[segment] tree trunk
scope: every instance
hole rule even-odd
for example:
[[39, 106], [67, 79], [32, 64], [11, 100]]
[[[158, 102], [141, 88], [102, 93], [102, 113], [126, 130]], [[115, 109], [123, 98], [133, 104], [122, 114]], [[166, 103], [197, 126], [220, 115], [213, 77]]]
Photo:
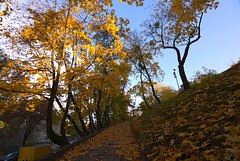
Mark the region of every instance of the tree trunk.
[[106, 127], [109, 126], [109, 112], [110, 104], [109, 106], [110, 102], [109, 104], [110, 100], [110, 97], [112, 96], [108, 95], [107, 102], [107, 104], [109, 105], [105, 106], [105, 109], [103, 113], [104, 119], [103, 117], [104, 121], [103, 119], [104, 125], [102, 126]]
[[63, 137], [56, 134], [53, 129], [52, 126], [52, 114], [53, 102], [53, 98], [52, 100], [50, 99], [47, 111], [47, 123], [46, 121], [47, 127], [47, 137], [54, 143], [62, 147], [68, 144], [69, 144], [66, 138]]
[[[63, 136], [66, 140], [67, 139], [66, 135], [65, 124], [68, 113], [68, 110], [71, 102], [70, 93], [69, 91], [68, 94], [68, 95], [66, 107], [64, 111], [64, 115], [62, 119], [61, 126], [61, 132], [62, 138]], [[69, 89], [71, 92], [71, 88], [69, 85]]]
[[106, 106], [104, 112], [103, 117], [104, 115], [104, 121], [103, 119], [104, 125], [102, 126], [106, 127], [109, 126], [109, 119], [108, 121], [109, 115], [109, 107], [111, 106]]
[[88, 130], [87, 129], [82, 116], [81, 113], [81, 111], [80, 111], [78, 106], [77, 103], [76, 103], [72, 93], [70, 91], [70, 95], [73, 103], [75, 107], [75, 111], [77, 114], [80, 122], [82, 126], [82, 129], [85, 134], [85, 135], [89, 135], [90, 134]]
[[95, 128], [94, 122], [92, 118], [92, 114], [93, 113], [89, 112], [89, 129], [90, 133], [95, 133], [93, 132], [97, 131], [96, 126]]
[[143, 61], [144, 68], [145, 72], [146, 70], [147, 78], [151, 86], [152, 92], [154, 97], [160, 105], [161, 103], [161, 102], [157, 95], [156, 94], [154, 86], [151, 78], [145, 65]]
[[115, 109], [113, 107], [113, 112], [112, 119], [113, 117], [112, 121], [113, 119], [113, 124], [115, 124], [116, 123], [115, 118]]
[[[81, 132], [78, 126], [71, 116], [68, 114], [67, 113], [67, 118], [70, 120], [74, 127], [79, 136], [83, 137], [84, 135], [82, 131]], [[62, 111], [64, 111], [64, 110], [58, 98], [56, 97], [55, 97], [58, 104]]]
[[177, 58], [179, 65], [180, 66], [178, 66], [181, 79], [183, 83], [184, 89], [185, 90], [189, 89], [190, 85], [189, 87], [189, 83], [186, 76], [184, 68], [184, 64], [186, 60], [189, 50], [190, 45], [194, 42], [189, 42], [186, 47], [184, 53], [184, 55], [182, 59], [181, 58], [180, 50], [176, 47], [174, 46], [176, 45], [172, 46], [164, 46], [164, 49], [173, 49], [175, 50], [177, 54]]
[[102, 128], [101, 113], [101, 107], [100, 109], [101, 104], [102, 92], [101, 88], [99, 91], [97, 103], [96, 118], [97, 116], [97, 130], [100, 130]]
[[52, 121], [53, 117], [52, 119], [52, 114], [54, 99], [56, 95], [57, 91], [59, 78], [57, 78], [57, 79], [53, 81], [52, 90], [51, 88], [51, 93], [48, 105], [47, 112], [47, 122], [46, 120], [47, 128], [47, 137], [54, 143], [62, 147], [68, 144], [69, 144], [66, 138], [56, 134], [53, 129], [52, 127], [53, 123]]
[[[146, 105], [149, 109], [152, 109], [152, 107], [150, 107], [145, 97], [144, 93], [142, 93], [142, 97]], [[140, 74], [141, 86], [142, 88], [143, 86], [142, 74]]]
[[89, 115], [89, 130], [90, 134], [94, 132], [92, 123], [92, 119]]
[[190, 85], [189, 87], [189, 83], [186, 76], [183, 63], [179, 62], [179, 66], [178, 66], [181, 79], [183, 83], [184, 89], [185, 90], [189, 89]]
[[75, 107], [75, 110], [78, 116], [78, 118], [81, 124], [82, 128], [83, 131], [85, 135], [89, 135], [90, 134], [86, 127], [85, 123], [82, 117], [81, 112], [78, 107]]

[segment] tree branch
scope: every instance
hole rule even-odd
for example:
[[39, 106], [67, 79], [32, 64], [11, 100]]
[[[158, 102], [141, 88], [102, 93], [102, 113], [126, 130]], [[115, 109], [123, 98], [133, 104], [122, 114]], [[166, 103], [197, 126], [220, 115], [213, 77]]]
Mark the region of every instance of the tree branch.
[[198, 31], [198, 35], [196, 39], [191, 41], [191, 37], [189, 37], [189, 40], [187, 44], [185, 49], [184, 54], [182, 61], [183, 65], [185, 62], [189, 51], [190, 45], [196, 42], [200, 39], [201, 35], [200, 28], [202, 20], [203, 14], [203, 13], [202, 11], [200, 18], [199, 23], [197, 27]]

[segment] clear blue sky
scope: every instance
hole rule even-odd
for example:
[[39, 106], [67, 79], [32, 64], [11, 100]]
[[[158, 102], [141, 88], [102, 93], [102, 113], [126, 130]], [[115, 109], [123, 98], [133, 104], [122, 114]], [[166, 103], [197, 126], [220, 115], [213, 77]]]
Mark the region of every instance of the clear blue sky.
[[[194, 72], [198, 70], [202, 71], [202, 66], [211, 69], [217, 70], [218, 74], [222, 72], [229, 68], [232, 63], [232, 61], [237, 62], [240, 57], [240, 0], [220, 0], [219, 7], [215, 10], [210, 11], [204, 15], [202, 24], [201, 28], [202, 32], [200, 40], [191, 46], [189, 55], [186, 61], [185, 65], [185, 69], [187, 76], [189, 79], [193, 76]], [[152, 5], [157, 0], [145, 0], [143, 7], [130, 6], [125, 3], [119, 3], [118, 0], [114, 0], [114, 4], [113, 8], [116, 10], [116, 14], [120, 17], [127, 18], [130, 20], [130, 26], [132, 29], [141, 30], [140, 24], [149, 17], [152, 9]], [[160, 82], [161, 84], [173, 86], [176, 90], [177, 88], [176, 80], [173, 77], [173, 69], [178, 67], [178, 65], [175, 52], [171, 50], [163, 50], [164, 56], [157, 59], [160, 64], [160, 66], [165, 73], [165, 77], [163, 82]], [[178, 73], [177, 71], [178, 80], [181, 85], [182, 83]]]

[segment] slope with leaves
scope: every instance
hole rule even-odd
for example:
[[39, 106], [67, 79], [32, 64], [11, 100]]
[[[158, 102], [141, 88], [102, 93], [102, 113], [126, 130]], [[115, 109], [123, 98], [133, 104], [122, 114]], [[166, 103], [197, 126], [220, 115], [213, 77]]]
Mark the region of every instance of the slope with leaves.
[[228, 70], [220, 74], [215, 76], [210, 80], [204, 81], [198, 84], [194, 85], [188, 90], [172, 99], [151, 110], [135, 121], [133, 125], [142, 143], [142, 148], [151, 160], [232, 160], [240, 160], [240, 154], [240, 94], [240, 62]]

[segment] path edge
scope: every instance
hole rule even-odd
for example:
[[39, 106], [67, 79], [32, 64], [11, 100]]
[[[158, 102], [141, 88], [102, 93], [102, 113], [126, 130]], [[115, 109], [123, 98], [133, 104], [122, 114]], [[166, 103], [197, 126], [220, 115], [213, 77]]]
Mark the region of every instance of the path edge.
[[134, 123], [132, 121], [131, 126], [132, 130], [135, 138], [136, 138], [140, 153], [141, 153], [143, 160], [144, 161], [150, 161], [147, 157], [145, 153], [141, 148], [141, 142], [135, 130], [134, 129], [132, 124]]
[[117, 124], [112, 124], [114, 125], [111, 125], [95, 132], [80, 139], [73, 143], [62, 147], [54, 153], [50, 153], [46, 155], [36, 159], [33, 161], [55, 161], [59, 158], [63, 156], [66, 152], [71, 150], [75, 148], [74, 147], [79, 145], [79, 144], [83, 143], [89, 139], [93, 137], [102, 132], [102, 131], [107, 129]]

